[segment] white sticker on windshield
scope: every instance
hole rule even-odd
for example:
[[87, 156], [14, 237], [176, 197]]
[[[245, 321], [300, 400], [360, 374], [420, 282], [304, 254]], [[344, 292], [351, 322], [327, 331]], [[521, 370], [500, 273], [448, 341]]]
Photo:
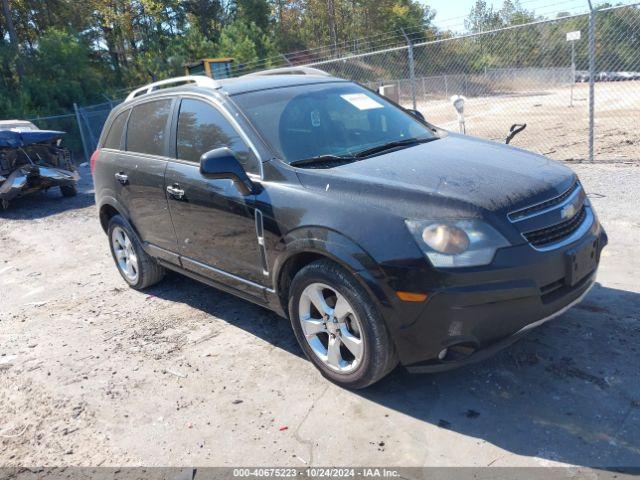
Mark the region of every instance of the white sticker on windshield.
[[320, 113], [318, 110], [314, 110], [312, 111], [311, 112], [311, 122], [313, 127], [319, 127], [321, 123], [320, 118]]
[[368, 96], [363, 93], [358, 93], [356, 94], [347, 94], [341, 95], [342, 98], [360, 110], [367, 110], [371, 109], [384, 108], [384, 106]]

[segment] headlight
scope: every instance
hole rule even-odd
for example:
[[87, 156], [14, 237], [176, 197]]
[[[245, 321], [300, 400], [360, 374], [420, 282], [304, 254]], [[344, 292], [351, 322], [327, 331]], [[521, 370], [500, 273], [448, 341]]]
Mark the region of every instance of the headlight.
[[437, 252], [454, 255], [460, 254], [464, 252], [468, 249], [470, 241], [466, 232], [462, 229], [457, 227], [439, 223], [426, 226], [422, 232], [422, 240], [431, 248]]
[[438, 220], [426, 221], [406, 220], [406, 224], [420, 247], [435, 267], [465, 267], [487, 265], [493, 260], [496, 250], [509, 245], [508, 241], [492, 227], [483, 221], [475, 219], [454, 219], [450, 220]]

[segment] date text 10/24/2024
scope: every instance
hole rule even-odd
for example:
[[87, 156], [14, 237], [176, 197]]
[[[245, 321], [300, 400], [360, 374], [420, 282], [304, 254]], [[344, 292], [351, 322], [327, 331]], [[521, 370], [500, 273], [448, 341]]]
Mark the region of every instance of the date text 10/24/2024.
[[401, 476], [399, 471], [394, 469], [380, 468], [343, 468], [321, 467], [311, 467], [302, 469], [294, 468], [239, 468], [233, 469], [233, 477], [284, 477], [323, 478], [393, 478]]

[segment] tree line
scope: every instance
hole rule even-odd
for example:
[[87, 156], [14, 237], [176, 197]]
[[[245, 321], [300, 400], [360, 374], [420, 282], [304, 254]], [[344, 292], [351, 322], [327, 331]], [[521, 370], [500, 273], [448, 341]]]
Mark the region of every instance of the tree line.
[[430, 9], [414, 0], [80, 0], [1, 0], [0, 24], [0, 111], [3, 117], [37, 115], [69, 110], [75, 101], [81, 104], [105, 100], [104, 95], [116, 95], [125, 88], [183, 73], [183, 64], [200, 58], [224, 56], [233, 57], [238, 65], [269, 58], [279, 65], [283, 60], [280, 53], [304, 50], [328, 44], [338, 47], [353, 39], [401, 28], [428, 28]]

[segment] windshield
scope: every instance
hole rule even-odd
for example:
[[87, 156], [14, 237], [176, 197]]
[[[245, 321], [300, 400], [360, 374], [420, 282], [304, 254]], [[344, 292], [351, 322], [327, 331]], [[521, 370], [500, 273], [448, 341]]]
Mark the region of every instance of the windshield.
[[357, 85], [343, 82], [280, 88], [234, 95], [234, 99], [261, 135], [287, 163], [326, 155], [341, 156], [352, 156], [373, 147], [410, 139], [424, 140], [436, 137], [434, 132], [405, 112], [377, 95]]

